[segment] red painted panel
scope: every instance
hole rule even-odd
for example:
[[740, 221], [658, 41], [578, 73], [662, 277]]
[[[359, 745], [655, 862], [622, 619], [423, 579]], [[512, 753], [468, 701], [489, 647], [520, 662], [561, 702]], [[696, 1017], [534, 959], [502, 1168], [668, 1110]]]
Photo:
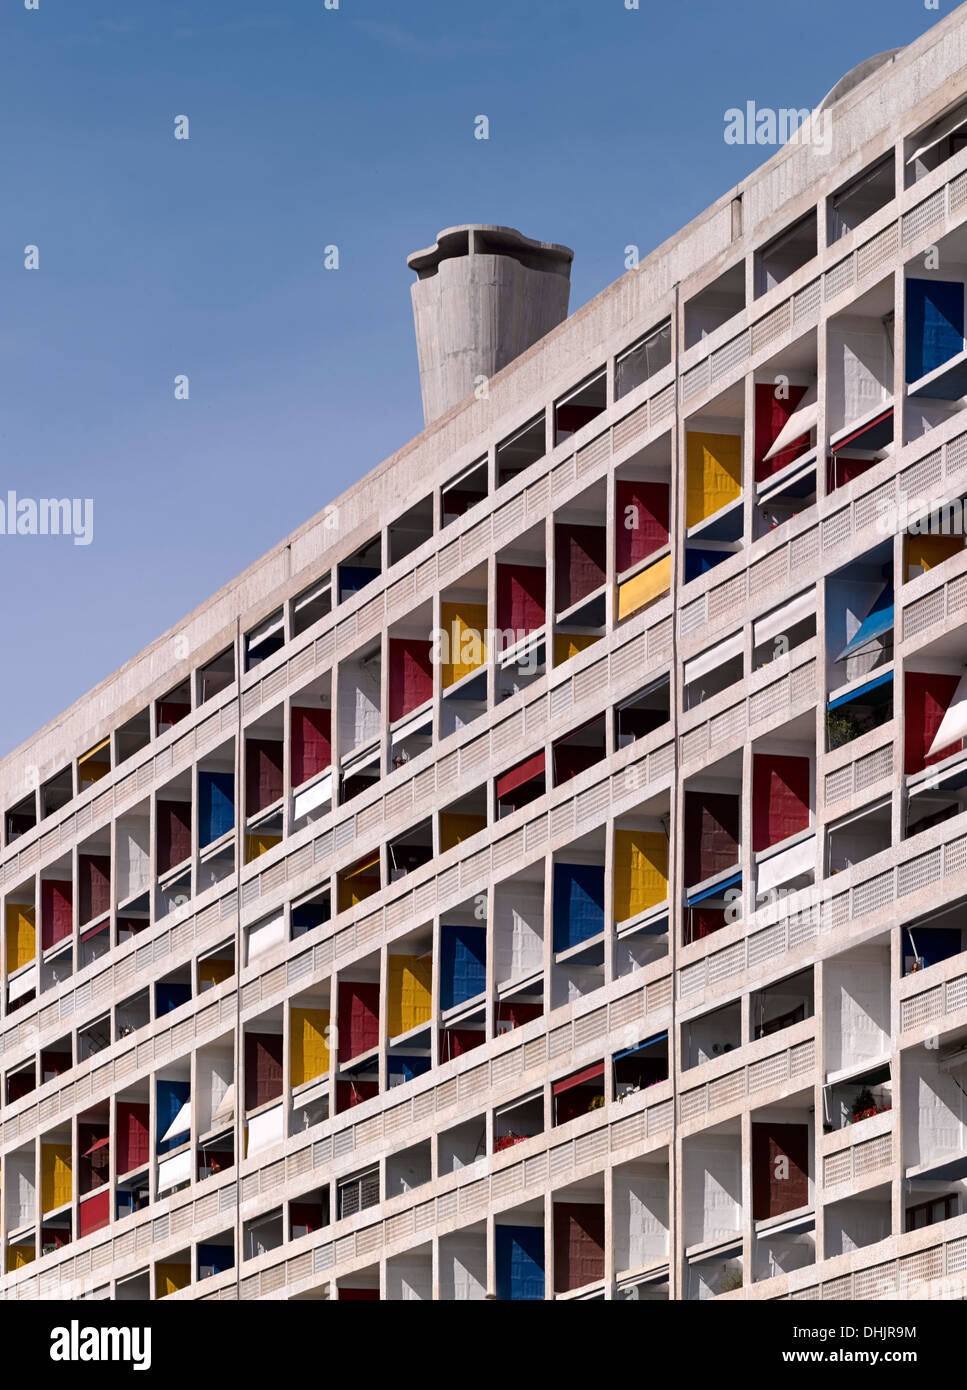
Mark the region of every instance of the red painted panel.
[[739, 815], [740, 799], [735, 795], [697, 791], [685, 791], [684, 830], [685, 841], [684, 858], [685, 886], [690, 887], [732, 867], [739, 859]]
[[79, 921], [82, 925], [110, 910], [110, 856], [81, 854], [78, 858], [79, 898]]
[[247, 739], [245, 744], [246, 762], [246, 812], [249, 816], [267, 807], [280, 799], [283, 793], [283, 745], [281, 741], [254, 739]]
[[346, 1080], [336, 1082], [337, 1113], [342, 1113], [371, 1098], [375, 1097], [379, 1092], [378, 1083]]
[[616, 486], [616, 569], [619, 574], [630, 568], [667, 543], [669, 538], [669, 486], [663, 483], [639, 481], [617, 481]]
[[168, 728], [179, 722], [189, 714], [191, 710], [190, 704], [167, 701], [161, 701], [158, 705], [157, 718], [159, 734], [163, 732]]
[[282, 1065], [283, 1039], [280, 1034], [262, 1034], [245, 1032], [245, 1098], [246, 1110], [251, 1110], [278, 1098], [282, 1093]]
[[163, 873], [190, 857], [191, 851], [191, 803], [159, 800], [157, 806], [158, 872]]
[[543, 774], [545, 769], [545, 756], [543, 750], [525, 760], [497, 778], [497, 799], [501, 800], [519, 787]]
[[874, 466], [877, 460], [871, 459], [850, 458], [839, 455], [827, 457], [827, 492], [831, 492], [860, 476]]
[[757, 852], [809, 828], [809, 759], [804, 757], [763, 754], [753, 756], [753, 849]]
[[960, 742], [941, 750], [928, 758], [927, 753], [959, 683], [959, 676], [916, 672], [907, 672], [905, 678], [905, 725], [904, 730], [905, 768], [906, 774], [912, 774], [957, 752], [963, 746]]
[[291, 713], [292, 749], [292, 761], [291, 774], [293, 787], [297, 787], [310, 778], [326, 770], [331, 764], [331, 709], [293, 707]]
[[110, 1148], [105, 1124], [82, 1123], [78, 1121], [78, 1165], [79, 1169], [78, 1188], [80, 1197], [109, 1181]]
[[725, 925], [725, 908], [697, 906], [687, 910], [686, 931], [686, 944], [703, 939], [717, 931], [723, 929]]
[[542, 627], [545, 621], [545, 605], [546, 573], [543, 567], [514, 564], [497, 564], [497, 624], [502, 633], [510, 634], [503, 639], [503, 647], [509, 647], [528, 634]]
[[452, 1029], [441, 1030], [439, 1037], [440, 1059], [441, 1064], [472, 1050], [486, 1041], [485, 1032], [482, 1028], [478, 1030], [472, 1029]]
[[807, 1205], [808, 1201], [808, 1127], [804, 1124], [778, 1124], [769, 1122], [752, 1124], [753, 1198], [753, 1218], [757, 1220], [777, 1216]]
[[600, 761], [604, 755], [603, 746], [583, 745], [568, 740], [553, 747], [555, 785], [559, 785]]
[[9, 1074], [7, 1082], [8, 1103], [11, 1104], [29, 1094], [36, 1089], [36, 1081], [33, 1071], [26, 1071]]
[[340, 1287], [338, 1294], [338, 1301], [379, 1301], [379, 1289], [349, 1288]]
[[82, 1238], [108, 1225], [110, 1220], [110, 1191], [106, 1190], [81, 1203], [79, 1209], [79, 1236]]
[[45, 1049], [41, 1053], [41, 1082], [48, 1080], [55, 1076], [59, 1076], [70, 1070], [72, 1065], [72, 1056], [70, 1051], [65, 1052]]
[[379, 1039], [379, 985], [375, 982], [342, 981], [339, 985], [338, 1002], [338, 1060], [343, 1063], [377, 1046]]
[[299, 1226], [307, 1226], [309, 1234], [323, 1228], [323, 1209], [321, 1203], [311, 1203], [291, 1202], [290, 1207], [290, 1223], [292, 1228]]
[[52, 880], [42, 880], [41, 892], [42, 948], [46, 949], [72, 934], [72, 912], [73, 892], [72, 883]]
[[395, 722], [431, 699], [433, 692], [433, 670], [431, 660], [431, 645], [429, 641], [392, 638], [389, 644], [390, 721]]
[[771, 476], [807, 451], [809, 440], [808, 433], [782, 452], [767, 460], [765, 456], [806, 393], [806, 386], [788, 386], [788, 399], [776, 399], [776, 385], [772, 383], [756, 383], [755, 388], [755, 478], [760, 481]]
[[606, 563], [606, 532], [604, 527], [573, 525], [560, 523], [555, 527], [556, 607], [558, 612], [564, 611], [604, 584]]
[[580, 1288], [603, 1279], [605, 1268], [605, 1217], [603, 1204], [555, 1202], [553, 1207], [554, 1221], [554, 1292], [561, 1293]]
[[116, 1144], [117, 1172], [123, 1174], [148, 1162], [149, 1156], [149, 1104], [119, 1100], [117, 1105]]
[[524, 1002], [516, 1002], [511, 1000], [499, 1002], [495, 1006], [495, 1031], [499, 1034], [501, 1030], [501, 1025], [509, 1023], [512, 1028], [517, 1028], [528, 1022], [543, 1015], [543, 1008], [540, 1003]]
[[449, 489], [443, 495], [443, 515], [456, 517], [464, 515], [466, 511], [482, 499], [483, 494], [477, 491], [456, 489]]

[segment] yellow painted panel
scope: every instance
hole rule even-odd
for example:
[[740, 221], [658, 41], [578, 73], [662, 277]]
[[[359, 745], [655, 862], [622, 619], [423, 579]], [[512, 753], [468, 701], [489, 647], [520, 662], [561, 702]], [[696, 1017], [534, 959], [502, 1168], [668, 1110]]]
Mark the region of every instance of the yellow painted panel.
[[388, 1031], [390, 1037], [395, 1037], [428, 1021], [431, 1015], [431, 971], [422, 958], [414, 956], [390, 955], [388, 961]]
[[201, 987], [206, 985], [214, 986], [233, 976], [234, 972], [234, 961], [215, 958], [209, 958], [199, 962], [199, 983]]
[[668, 591], [671, 583], [671, 555], [669, 554], [623, 583], [618, 587], [618, 620], [625, 618]]
[[250, 863], [281, 842], [281, 835], [255, 834], [248, 834], [245, 838], [245, 862]]
[[964, 547], [964, 537], [951, 535], [908, 535], [906, 537], [906, 559], [905, 578], [907, 582], [917, 575], [911, 571], [925, 572], [960, 552]]
[[486, 642], [487, 608], [485, 604], [443, 603], [441, 607], [441, 625], [444, 636], [443, 644], [442, 685], [447, 688], [473, 671], [483, 666], [486, 660]]
[[71, 1145], [65, 1144], [43, 1143], [41, 1147], [41, 1183], [42, 1211], [46, 1213], [70, 1202], [72, 1194], [71, 1173]]
[[440, 851], [444, 853], [486, 827], [487, 821], [486, 815], [440, 812]]
[[156, 1297], [160, 1299], [187, 1287], [191, 1281], [191, 1267], [188, 1263], [160, 1262], [156, 1266]]
[[35, 1258], [35, 1248], [31, 1245], [12, 1245], [7, 1248], [6, 1270], [10, 1272], [20, 1269], [33, 1262]]
[[600, 640], [600, 637], [594, 635], [561, 633], [554, 636], [554, 667], [558, 666]]
[[79, 785], [81, 789], [93, 784], [108, 774], [111, 770], [109, 762], [93, 760], [79, 763], [78, 770]]
[[291, 1084], [294, 1088], [329, 1072], [330, 1058], [327, 1036], [330, 1020], [330, 1010], [292, 1007], [291, 1014]]
[[26, 965], [35, 958], [36, 951], [35, 912], [34, 908], [18, 904], [8, 904], [6, 908], [6, 961], [8, 974]]
[[361, 902], [380, 889], [380, 857], [376, 855], [342, 872], [338, 877], [338, 911], [344, 911]]
[[664, 901], [668, 895], [668, 840], [663, 832], [617, 830], [615, 834], [614, 863], [614, 917], [616, 923], [621, 923]]
[[739, 435], [688, 432], [686, 447], [686, 523], [689, 528], [715, 513], [741, 495], [741, 463], [742, 441]]

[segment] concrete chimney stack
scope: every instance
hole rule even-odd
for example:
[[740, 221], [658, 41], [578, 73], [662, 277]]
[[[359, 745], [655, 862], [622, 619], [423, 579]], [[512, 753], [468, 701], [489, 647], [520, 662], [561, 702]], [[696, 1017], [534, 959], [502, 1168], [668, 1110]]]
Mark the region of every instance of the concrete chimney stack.
[[568, 311], [570, 267], [574, 252], [563, 245], [534, 241], [507, 227], [475, 224], [444, 229], [430, 248], [412, 253], [406, 261], [418, 276], [412, 292], [424, 416], [427, 426], [442, 416], [474, 391], [481, 377], [491, 377], [563, 321]]

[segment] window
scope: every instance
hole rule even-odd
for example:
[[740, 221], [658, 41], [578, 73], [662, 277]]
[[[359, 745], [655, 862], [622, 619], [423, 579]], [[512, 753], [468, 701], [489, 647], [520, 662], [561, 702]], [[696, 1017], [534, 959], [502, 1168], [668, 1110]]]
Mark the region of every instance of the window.
[[622, 398], [670, 363], [671, 359], [671, 322], [667, 320], [617, 356], [615, 366], [615, 399]]
[[344, 1219], [354, 1215], [361, 1211], [378, 1204], [379, 1200], [379, 1171], [377, 1166], [345, 1179], [337, 1184], [338, 1212], [339, 1219]]
[[956, 1194], [952, 1193], [906, 1209], [906, 1231], [913, 1231], [956, 1216], [958, 1203]]

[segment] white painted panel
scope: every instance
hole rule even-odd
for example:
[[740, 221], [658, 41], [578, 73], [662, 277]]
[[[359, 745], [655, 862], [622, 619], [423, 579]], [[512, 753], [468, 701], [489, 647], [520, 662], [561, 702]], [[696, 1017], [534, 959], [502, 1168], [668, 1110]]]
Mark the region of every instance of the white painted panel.
[[283, 1110], [281, 1104], [259, 1114], [248, 1121], [248, 1140], [247, 1155], [249, 1159], [254, 1155], [281, 1143], [283, 1138]]
[[250, 963], [285, 941], [285, 922], [282, 914], [265, 922], [256, 924], [247, 930], [247, 963]]
[[498, 886], [495, 892], [495, 967], [497, 982], [503, 982], [521, 977], [543, 967], [543, 885], [526, 882]]

